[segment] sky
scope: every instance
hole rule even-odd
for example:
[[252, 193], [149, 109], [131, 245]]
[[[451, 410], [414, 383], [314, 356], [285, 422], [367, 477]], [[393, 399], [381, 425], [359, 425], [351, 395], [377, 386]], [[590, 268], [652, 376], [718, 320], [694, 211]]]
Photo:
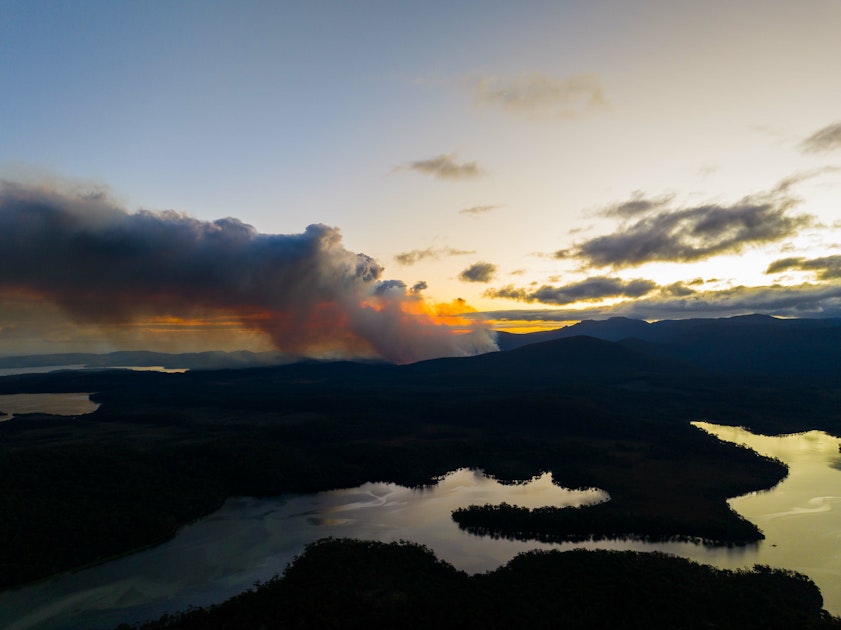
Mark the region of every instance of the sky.
[[763, 313], [785, 317], [841, 317], [841, 55], [841, 2], [825, 0], [510, 2], [202, 2], [0, 0], [0, 355], [69, 351], [267, 349], [314, 356], [363, 356], [400, 362], [493, 350], [493, 330], [530, 331], [614, 315], [656, 320]]

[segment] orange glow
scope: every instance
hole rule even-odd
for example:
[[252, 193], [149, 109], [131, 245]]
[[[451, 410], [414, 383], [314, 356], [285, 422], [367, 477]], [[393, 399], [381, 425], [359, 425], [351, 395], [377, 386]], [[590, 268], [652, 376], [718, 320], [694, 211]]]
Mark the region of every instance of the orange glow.
[[466, 313], [477, 312], [474, 308], [470, 307], [464, 300], [459, 298], [447, 303], [426, 301], [422, 298], [416, 298], [401, 302], [401, 310], [408, 315], [423, 318], [426, 323], [438, 326], [469, 328], [475, 327], [476, 322], [462, 316]]
[[[125, 347], [140, 347], [179, 351], [212, 348], [264, 350], [273, 347], [282, 353], [333, 359], [358, 358], [381, 358], [399, 363], [475, 352], [477, 348], [494, 348], [486, 322], [464, 316], [476, 311], [461, 299], [437, 303], [413, 293], [395, 292], [366, 296], [356, 303], [338, 300], [273, 308], [251, 303], [236, 304], [228, 303], [212, 306], [167, 295], [132, 294], [128, 291], [100, 310], [95, 300], [81, 300], [85, 310], [70, 312], [71, 330], [83, 330], [87, 336], [96, 328], [112, 343]], [[67, 307], [61, 299], [22, 289], [5, 289], [0, 297], [34, 307], [48, 303], [60, 309]], [[68, 331], [68, 338], [81, 336]], [[60, 315], [50, 309], [50, 318]], [[466, 338], [477, 334], [474, 342]]]
[[525, 334], [526, 333], [554, 330], [577, 323], [579, 320], [560, 321], [548, 320], [487, 320], [487, 322], [493, 330], [504, 332]]

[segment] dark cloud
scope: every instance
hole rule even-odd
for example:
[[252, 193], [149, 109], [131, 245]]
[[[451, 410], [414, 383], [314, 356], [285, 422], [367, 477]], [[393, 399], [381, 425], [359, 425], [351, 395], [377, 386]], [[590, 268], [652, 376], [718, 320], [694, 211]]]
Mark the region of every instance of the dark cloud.
[[507, 78], [483, 77], [474, 82], [472, 86], [475, 102], [479, 105], [500, 107], [505, 111], [535, 119], [561, 119], [579, 116], [605, 106], [606, 102], [603, 89], [597, 78], [591, 75], [577, 75], [561, 79], [537, 72]]
[[423, 281], [418, 281], [412, 286], [411, 291], [413, 293], [420, 293], [428, 288], [427, 282]]
[[585, 308], [488, 311], [475, 315], [498, 320], [554, 321], [562, 322], [618, 316], [649, 320], [680, 319], [695, 317], [723, 317], [759, 313], [788, 317], [820, 318], [825, 317], [841, 317], [841, 283], [826, 284], [803, 284], [795, 286], [782, 286], [778, 285], [751, 287], [740, 286], [716, 291], [697, 291], [688, 296], [680, 297], [661, 291], [647, 298], [625, 301], [618, 304]]
[[696, 293], [696, 290], [687, 285], [694, 284], [694, 281], [689, 283], [680, 282], [676, 282], [663, 286], [659, 287], [659, 291], [662, 295], [678, 297], [685, 297]]
[[496, 265], [486, 262], [476, 262], [458, 274], [458, 278], [464, 282], [485, 283], [490, 282], [493, 278], [497, 269]]
[[765, 272], [767, 274], [777, 273], [783, 271], [793, 268], [799, 268], [800, 263], [804, 262], [804, 257], [789, 257], [787, 258], [779, 259], [769, 264]]
[[841, 148], [841, 122], [837, 122], [820, 129], [801, 142], [800, 146], [803, 151], [809, 153], [823, 153], [835, 150]]
[[459, 210], [459, 214], [466, 214], [475, 215], [484, 214], [500, 207], [502, 207], [498, 205], [480, 205], [482, 206], [477, 206], [466, 208]]
[[[605, 212], [636, 217], [615, 233], [586, 240], [571, 250], [561, 250], [555, 253], [556, 258], [579, 257], [591, 265], [620, 267], [632, 266], [654, 261], [694, 261], [720, 254], [739, 252], [746, 246], [775, 242], [795, 234], [803, 227], [812, 224], [812, 217], [804, 214], [794, 216], [788, 212], [796, 202], [782, 193], [792, 184], [787, 180], [772, 193], [748, 198], [729, 206], [712, 204], [673, 210], [660, 210], [666, 203], [665, 199], [652, 201], [639, 198], [612, 207]], [[648, 213], [638, 218], [640, 212]]]
[[771, 263], [766, 270], [765, 274], [770, 274], [792, 269], [796, 270], [817, 272], [817, 278], [823, 280], [841, 278], [841, 255], [830, 256], [808, 259], [801, 257], [791, 257], [777, 260]]
[[433, 158], [411, 162], [403, 168], [408, 168], [419, 172], [425, 174], [444, 179], [468, 179], [478, 177], [484, 174], [484, 171], [480, 168], [476, 162], [465, 162], [461, 163], [457, 162], [455, 154], [442, 154]]
[[395, 261], [402, 265], [413, 265], [425, 259], [431, 259], [436, 260], [443, 256], [457, 256], [475, 254], [474, 250], [461, 250], [453, 248], [428, 248], [424, 249], [413, 250], [401, 253], [394, 256]]
[[492, 349], [489, 335], [481, 326], [462, 336], [431, 315], [420, 297], [410, 292], [400, 280], [381, 280], [382, 267], [369, 256], [345, 250], [337, 228], [311, 224], [303, 233], [290, 235], [262, 234], [233, 217], [207, 223], [177, 212], [126, 212], [103, 195], [80, 195], [5, 182], [0, 189], [0, 293], [20, 294], [58, 305], [76, 321], [104, 326], [134, 321], [144, 317], [167, 315], [189, 318], [199, 313], [233, 313], [247, 329], [255, 327], [269, 336], [280, 351], [312, 355], [332, 352], [352, 356], [377, 356], [399, 362]]
[[545, 285], [535, 290], [517, 288], [511, 285], [498, 289], [490, 289], [483, 295], [490, 298], [505, 298], [528, 302], [538, 302], [546, 304], [564, 305], [582, 301], [596, 301], [613, 297], [640, 297], [653, 291], [659, 287], [655, 282], [645, 279], [624, 280], [620, 279], [600, 276], [587, 279], [579, 282], [556, 287]]
[[651, 212], [662, 208], [672, 201], [674, 195], [666, 195], [654, 198], [646, 198], [641, 191], [636, 191], [630, 200], [614, 204], [602, 210], [599, 214], [610, 217], [618, 217], [624, 219], [632, 218], [643, 214], [647, 214]]

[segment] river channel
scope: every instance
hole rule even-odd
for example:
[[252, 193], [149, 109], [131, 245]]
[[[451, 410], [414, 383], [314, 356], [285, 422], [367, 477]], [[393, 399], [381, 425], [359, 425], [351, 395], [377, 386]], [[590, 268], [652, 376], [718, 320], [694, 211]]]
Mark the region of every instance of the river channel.
[[268, 499], [240, 497], [228, 500], [219, 511], [186, 527], [165, 544], [75, 572], [68, 573], [19, 589], [0, 593], [0, 627], [12, 629], [39, 628], [111, 628], [123, 621], [134, 622], [157, 617], [164, 613], [219, 602], [279, 573], [311, 541], [328, 536], [390, 541], [402, 539], [422, 543], [457, 568], [473, 573], [494, 569], [524, 550], [539, 548], [630, 549], [640, 551], [664, 551], [723, 568], [751, 567], [756, 563], [801, 571], [818, 583], [824, 597], [824, 607], [834, 614], [841, 614], [841, 464], [837, 438], [818, 432], [776, 437], [759, 436], [742, 429], [695, 422], [695, 426], [724, 440], [741, 443], [785, 462], [791, 468], [788, 477], [773, 489], [729, 500], [732, 507], [766, 532], [766, 541], [744, 547], [708, 547], [691, 543], [647, 543], [624, 540], [555, 544], [475, 537], [460, 530], [450, 517], [453, 509], [478, 504], [506, 502], [527, 507], [579, 505], [584, 506], [609, 499], [602, 490], [573, 491], [556, 486], [548, 472], [523, 484], [501, 484], [478, 471], [463, 469], [451, 472], [432, 486], [413, 489], [386, 483], [368, 483], [356, 488], [305, 495], [285, 495]]

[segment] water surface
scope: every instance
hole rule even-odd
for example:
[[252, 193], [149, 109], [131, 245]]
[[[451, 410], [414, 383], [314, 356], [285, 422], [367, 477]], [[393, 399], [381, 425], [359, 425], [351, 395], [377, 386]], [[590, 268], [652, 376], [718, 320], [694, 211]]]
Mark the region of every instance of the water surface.
[[166, 544], [73, 573], [68, 573], [22, 589], [0, 593], [0, 626], [9, 630], [28, 628], [110, 628], [124, 621], [142, 621], [187, 608], [217, 603], [281, 572], [308, 542], [329, 536], [391, 541], [403, 539], [425, 544], [461, 569], [477, 572], [498, 567], [523, 550], [549, 545], [482, 538], [461, 531], [451, 517], [452, 510], [474, 504], [506, 502], [526, 507], [587, 505], [608, 499], [607, 494], [597, 489], [577, 491], [557, 487], [547, 473], [525, 484], [503, 485], [479, 472], [462, 469], [449, 474], [434, 485], [416, 490], [389, 483], [368, 483], [356, 488], [305, 495], [285, 495], [270, 499], [236, 498], [228, 500], [219, 511], [184, 528]]
[[0, 395], [0, 410], [8, 415], [0, 416], [0, 421], [8, 420], [18, 414], [39, 413], [58, 415], [76, 416], [93, 412], [99, 407], [99, 403], [94, 403], [89, 399], [90, 393], [41, 393], [37, 394], [16, 394]]
[[824, 599], [824, 607], [834, 614], [841, 615], [841, 455], [838, 438], [820, 431], [778, 436], [767, 436], [754, 434], [740, 427], [731, 427], [698, 422], [692, 424], [725, 441], [745, 445], [763, 455], [779, 459], [790, 468], [787, 477], [772, 489], [730, 499], [728, 503], [737, 512], [758, 526], [765, 536], [748, 559], [752, 562], [794, 570], [806, 574], [819, 586]]

